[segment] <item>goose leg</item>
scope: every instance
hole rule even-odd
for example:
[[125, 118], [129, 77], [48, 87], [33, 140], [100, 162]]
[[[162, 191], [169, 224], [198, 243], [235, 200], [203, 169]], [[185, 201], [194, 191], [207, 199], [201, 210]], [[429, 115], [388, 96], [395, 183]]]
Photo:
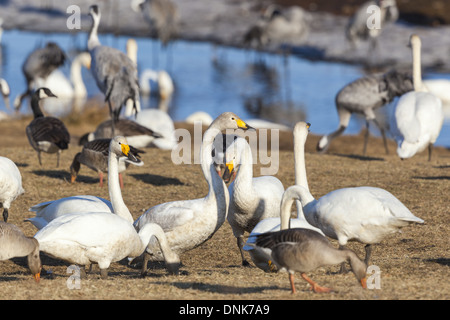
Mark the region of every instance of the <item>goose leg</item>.
[[386, 154], [389, 154], [388, 146], [387, 142], [386, 133], [385, 129], [382, 127], [376, 119], [373, 119], [373, 120], [375, 124], [379, 129], [382, 136], [385, 149]]
[[59, 168], [60, 158], [61, 150], [58, 150], [57, 155], [57, 162], [56, 167]]
[[368, 142], [369, 134], [369, 121], [366, 120], [366, 130], [364, 138], [364, 144], [363, 153], [364, 157], [366, 155], [366, 151]]
[[245, 259], [244, 254], [243, 248], [244, 244], [244, 240], [242, 234], [241, 236], [237, 237], [237, 245], [239, 249], [241, 255], [242, 263], [243, 266], [250, 266], [249, 262]]
[[40, 151], [38, 151], [38, 157], [39, 163], [42, 167], [41, 155]]
[[100, 187], [103, 187], [103, 172], [99, 172], [99, 176], [100, 182], [99, 181]]
[[293, 295], [294, 293], [295, 295], [296, 291], [294, 283], [294, 275], [293, 273], [289, 273], [289, 279], [291, 287], [291, 291]]
[[119, 173], [119, 176], [120, 186], [122, 190], [124, 186], [123, 180], [123, 176], [122, 173]]
[[320, 286], [315, 282], [308, 277], [307, 277], [305, 273], [301, 273], [302, 278], [308, 282], [312, 287], [311, 290], [312, 290], [316, 293], [328, 293], [333, 291], [331, 288], [323, 287]]

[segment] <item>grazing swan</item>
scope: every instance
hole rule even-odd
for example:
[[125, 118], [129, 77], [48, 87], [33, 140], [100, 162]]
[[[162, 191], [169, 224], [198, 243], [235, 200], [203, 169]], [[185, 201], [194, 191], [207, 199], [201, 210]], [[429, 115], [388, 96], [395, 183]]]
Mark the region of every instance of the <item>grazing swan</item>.
[[[167, 263], [171, 266], [178, 265], [179, 257], [171, 251], [159, 226], [152, 224], [142, 228], [138, 234], [132, 224], [133, 218], [120, 195], [111, 198], [114, 214], [109, 211], [105, 212], [77, 212], [65, 214], [49, 222], [46, 226], [36, 233], [35, 237], [39, 242], [42, 251], [56, 258], [84, 266], [94, 263], [98, 263], [102, 278], [107, 278], [107, 270], [111, 262], [119, 261], [127, 257], [136, 257], [142, 254], [153, 236], [157, 237], [162, 253]], [[110, 146], [108, 183], [118, 188], [118, 167], [119, 157], [126, 156], [134, 159], [129, 151], [129, 147], [125, 138], [120, 136], [112, 139]], [[153, 230], [161, 231], [157, 234]]]
[[[92, 18], [93, 22], [90, 32], [87, 45], [91, 56], [91, 70], [98, 87], [104, 94], [109, 106], [111, 118], [118, 121], [122, 108], [129, 99], [133, 101], [133, 107], [137, 114], [140, 110], [139, 85], [137, 75], [137, 67], [133, 61], [124, 53], [117, 49], [102, 45], [99, 40], [97, 34], [101, 16], [100, 10], [97, 5], [92, 5], [89, 10], [89, 14]], [[111, 125], [116, 125], [113, 121]]]
[[[98, 173], [100, 181], [100, 187], [103, 187], [103, 178], [104, 172], [107, 172], [108, 168], [108, 156], [111, 139], [97, 139], [86, 143], [83, 147], [82, 151], [76, 154], [70, 167], [71, 177], [71, 183], [76, 182], [75, 181], [80, 169], [82, 163]], [[121, 189], [123, 186], [123, 180], [122, 173], [126, 170], [130, 163], [127, 157], [121, 157], [119, 160], [119, 176]], [[140, 158], [140, 153], [144, 153], [144, 150], [137, 149], [130, 145], [130, 152], [137, 158]], [[131, 162], [137, 166], [142, 166], [144, 163], [139, 159], [138, 162]]]
[[227, 219], [237, 240], [237, 245], [241, 255], [242, 261], [242, 265], [246, 266], [250, 263], [245, 259], [243, 250], [244, 240], [244, 232], [251, 232], [261, 220], [272, 217], [279, 217], [280, 213], [280, 205], [284, 189], [283, 185], [279, 179], [273, 176], [269, 176], [253, 177], [253, 164], [252, 151], [250, 146], [244, 138], [238, 137], [233, 142], [227, 149], [225, 156], [226, 162], [226, 167], [224, 175], [225, 180], [227, 175], [237, 169], [236, 179], [229, 185], [230, 201]]
[[289, 278], [292, 294], [296, 293], [294, 282], [294, 275], [295, 271], [300, 272], [303, 279], [307, 281], [311, 286], [312, 290], [317, 293], [326, 293], [334, 291], [329, 288], [320, 286], [305, 274], [323, 266], [338, 264], [348, 261], [352, 267], [352, 271], [364, 289], [366, 286], [366, 265], [358, 257], [354, 252], [348, 249], [337, 249], [332, 246], [328, 239], [313, 230], [300, 228], [295, 228], [265, 233], [257, 236], [255, 248], [269, 248], [271, 251], [271, 258], [278, 268], [286, 270], [289, 274]]
[[42, 165], [41, 156], [41, 152], [52, 153], [57, 153], [57, 167], [59, 167], [60, 154], [62, 150], [68, 149], [70, 139], [70, 135], [66, 127], [62, 121], [56, 118], [44, 115], [40, 109], [39, 102], [42, 99], [50, 97], [57, 97], [47, 88], [39, 88], [32, 96], [31, 105], [35, 119], [26, 127], [26, 133], [30, 144], [38, 153], [39, 164]]
[[141, 161], [137, 159], [135, 154], [131, 146], [127, 157], [119, 156], [119, 166], [115, 166], [115, 161], [110, 161], [111, 155], [109, 151], [112, 143], [122, 138], [116, 137], [113, 139], [108, 139], [108, 146], [107, 164], [108, 168], [108, 186], [111, 202], [105, 199], [99, 197], [88, 195], [82, 195], [67, 197], [56, 200], [40, 203], [31, 207], [29, 211], [35, 212], [36, 216], [28, 219], [37, 229], [41, 229], [51, 221], [61, 216], [69, 213], [92, 212], [115, 212], [114, 205], [122, 212], [125, 212], [121, 215], [131, 223], [134, 221], [124, 203], [120, 189], [120, 178], [118, 179], [121, 164], [126, 158], [127, 163], [135, 165], [140, 165]]
[[[179, 254], [192, 249], [200, 245], [213, 236], [213, 235], [225, 221], [229, 199], [229, 195], [224, 182], [218, 175], [213, 164], [213, 160], [211, 155], [214, 139], [218, 133], [226, 129], [236, 129], [240, 128], [246, 130], [251, 128], [232, 112], [225, 112], [215, 119], [208, 129], [204, 132], [201, 148], [201, 168], [209, 188], [207, 197], [189, 200], [174, 201], [157, 205], [149, 209], [135, 221], [134, 225], [138, 231], [148, 223], [157, 223], [163, 228], [170, 246], [174, 252]], [[149, 245], [147, 253], [153, 255], [152, 260], [160, 260], [161, 258], [156, 251]]]
[[8, 216], [8, 212], [10, 208], [12, 202], [19, 196], [25, 192], [22, 186], [22, 177], [20, 172], [15, 163], [8, 158], [0, 156], [0, 207], [3, 207], [3, 218], [5, 222], [7, 222]]
[[[300, 199], [306, 220], [312, 225], [322, 230], [325, 235], [338, 241], [340, 246], [344, 247], [349, 240], [355, 240], [366, 244], [366, 253], [365, 262], [368, 266], [371, 250], [371, 245], [382, 241], [386, 236], [398, 232], [400, 228], [413, 223], [424, 223], [422, 219], [416, 217], [394, 196], [384, 189], [373, 187], [359, 187], [338, 189], [330, 192], [317, 200], [313, 197], [308, 188], [305, 178], [297, 182], [300, 193]], [[299, 159], [302, 171], [306, 172], [305, 161], [304, 157]], [[306, 123], [301, 133], [306, 136], [308, 131]]]
[[389, 103], [396, 97], [413, 90], [412, 80], [409, 74], [404, 73], [394, 70], [381, 75], [373, 75], [360, 78], [350, 83], [340, 90], [336, 96], [335, 102], [339, 119], [339, 126], [337, 130], [329, 134], [322, 137], [317, 144], [317, 151], [321, 152], [325, 152], [332, 141], [343, 133], [347, 127], [350, 121], [351, 115], [355, 113], [365, 116], [367, 130], [365, 136], [363, 153], [365, 156], [367, 147], [369, 131], [369, 124], [372, 120], [380, 131], [383, 139], [386, 154], [388, 154], [387, 142], [385, 132], [385, 128], [380, 124], [376, 118], [375, 110]]
[[[260, 250], [254, 250], [251, 244], [255, 242], [257, 235], [267, 232], [278, 231], [281, 227], [281, 216], [284, 214], [290, 216], [291, 203], [283, 212], [283, 204], [289, 195], [285, 192], [282, 199], [281, 204], [280, 217], [268, 218], [260, 221], [251, 232], [243, 249], [249, 252], [252, 259], [256, 266], [265, 271], [275, 271], [273, 265], [269, 265], [270, 254], [262, 256]], [[310, 123], [306, 124], [305, 122], [298, 122], [295, 126], [293, 131], [294, 139], [294, 160], [295, 178], [296, 184], [300, 184], [300, 180], [303, 185], [308, 186], [305, 168], [301, 167], [299, 159], [304, 158], [304, 150], [303, 146], [305, 142], [301, 140], [308, 138], [300, 132], [306, 126], [309, 132]], [[302, 210], [301, 203], [297, 201], [297, 217], [289, 220], [290, 228], [304, 228], [313, 230], [323, 235], [323, 232], [319, 229], [314, 227], [306, 221]]]
[[25, 236], [24, 234], [17, 226], [0, 221], [0, 261], [7, 260], [16, 257], [22, 257], [27, 256], [28, 267], [37, 283], [40, 279], [41, 263], [39, 253], [39, 243], [34, 238]]
[[431, 161], [432, 148], [441, 131], [444, 119], [441, 100], [427, 90], [426, 85], [423, 85], [421, 75], [421, 39], [416, 35], [412, 35], [410, 39], [410, 44], [412, 48], [413, 64], [413, 75], [414, 91], [402, 95], [395, 106], [392, 126], [393, 134], [397, 143], [397, 154], [402, 159], [410, 158], [428, 147], [428, 160]]

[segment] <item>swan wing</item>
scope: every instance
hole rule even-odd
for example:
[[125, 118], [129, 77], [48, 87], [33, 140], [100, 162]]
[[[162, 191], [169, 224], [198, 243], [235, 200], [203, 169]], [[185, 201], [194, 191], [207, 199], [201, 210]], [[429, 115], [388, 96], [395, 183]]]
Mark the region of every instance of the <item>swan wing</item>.
[[161, 226], [165, 233], [166, 232], [170, 231], [189, 222], [193, 221], [194, 217], [195, 210], [187, 206], [183, 207], [183, 201], [180, 203], [168, 203], [159, 205], [151, 208], [145, 213], [135, 222], [135, 226], [140, 230], [146, 223], [155, 223]]

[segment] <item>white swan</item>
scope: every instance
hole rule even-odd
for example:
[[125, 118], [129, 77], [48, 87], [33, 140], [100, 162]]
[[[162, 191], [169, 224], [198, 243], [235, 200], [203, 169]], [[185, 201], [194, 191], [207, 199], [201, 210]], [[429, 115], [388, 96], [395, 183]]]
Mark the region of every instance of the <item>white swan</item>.
[[85, 101], [87, 96], [87, 91], [82, 76], [82, 66], [89, 70], [91, 59], [89, 52], [82, 52], [73, 59], [70, 69], [70, 81], [60, 69], [55, 69], [46, 79], [38, 78], [35, 82], [35, 90], [41, 87], [47, 87], [60, 99], [56, 100], [48, 99], [42, 103], [42, 108], [47, 112], [54, 115], [63, 115], [71, 110], [77, 111]]
[[279, 179], [273, 176], [267, 176], [253, 177], [253, 164], [252, 151], [250, 146], [244, 138], [237, 137], [227, 149], [225, 154], [226, 166], [224, 178], [230, 173], [237, 169], [236, 179], [229, 185], [230, 202], [227, 219], [237, 240], [237, 245], [241, 255], [243, 266], [249, 265], [248, 261], [245, 259], [243, 250], [244, 240], [243, 236], [245, 232], [251, 232], [261, 220], [272, 217], [278, 217], [280, 214], [280, 205], [284, 189], [283, 185]]
[[[157, 223], [163, 228], [170, 246], [175, 253], [181, 253], [192, 249], [200, 245], [209, 239], [219, 228], [225, 221], [229, 199], [228, 192], [224, 182], [217, 174], [214, 167], [211, 155], [213, 142], [217, 134], [226, 129], [236, 129], [241, 128], [246, 130], [250, 128], [241, 119], [231, 112], [225, 112], [215, 119], [208, 129], [205, 131], [201, 148], [201, 168], [209, 188], [208, 193], [206, 197], [189, 200], [174, 201], [157, 205], [149, 209], [133, 223], [138, 231], [148, 223]], [[149, 246], [146, 252], [153, 255], [152, 260], [160, 260], [161, 258], [156, 251]]]
[[[284, 209], [283, 203], [286, 198], [292, 198], [292, 195], [285, 194], [288, 189], [285, 190], [281, 203], [280, 217], [268, 218], [260, 221], [251, 232], [243, 249], [249, 252], [252, 260], [256, 266], [265, 271], [275, 271], [272, 265], [268, 263], [271, 254], [270, 249], [266, 248], [265, 247], [266, 255], [261, 255], [260, 250], [254, 250], [253, 244], [255, 243], [257, 235], [264, 233], [277, 231], [281, 229], [281, 216], [285, 215], [290, 216], [291, 214], [290, 209], [292, 205], [292, 201], [288, 204], [284, 206], [288, 207]], [[305, 168], [301, 166], [301, 162], [299, 159], [304, 158], [304, 149], [303, 147], [308, 134], [302, 134], [301, 130], [309, 130], [309, 123], [299, 122], [295, 126], [293, 131], [294, 139], [294, 160], [295, 178], [296, 184], [300, 184], [300, 180], [303, 185], [308, 186]], [[289, 220], [290, 228], [301, 228], [314, 230], [322, 235], [324, 235], [320, 229], [313, 226], [307, 222], [303, 214], [301, 203], [297, 200], [297, 217]]]
[[6, 223], [8, 216], [8, 211], [10, 208], [12, 202], [19, 196], [25, 192], [22, 186], [22, 177], [20, 172], [18, 168], [14, 162], [8, 158], [0, 156], [0, 207], [3, 207], [3, 218]]
[[[373, 187], [359, 187], [338, 189], [330, 192], [317, 200], [311, 194], [306, 183], [306, 174], [303, 179], [297, 182], [300, 194], [300, 199], [306, 220], [312, 225], [322, 230], [325, 235], [333, 239], [337, 239], [340, 246], [344, 247], [350, 239], [366, 244], [366, 253], [365, 262], [367, 266], [370, 258], [371, 245], [381, 242], [385, 237], [399, 231], [399, 229], [412, 223], [423, 223], [423, 220], [415, 216], [394, 196], [384, 189]], [[288, 217], [283, 216], [281, 220], [281, 229], [288, 225]], [[306, 172], [305, 161], [304, 157], [299, 159], [301, 168]], [[306, 124], [301, 132], [305, 137], [308, 131]]]
[[445, 119], [450, 119], [450, 80], [446, 79], [428, 79], [423, 81], [423, 85], [426, 87], [427, 91], [433, 94], [441, 100]]
[[25, 236], [23, 232], [16, 226], [5, 222], [0, 221], [0, 261], [7, 260], [16, 257], [20, 257], [27, 256], [27, 260], [28, 266], [36, 282], [40, 281], [41, 262], [39, 254], [39, 244], [34, 238]]
[[444, 119], [441, 100], [430, 92], [427, 92], [426, 86], [422, 84], [421, 73], [421, 59], [420, 61], [421, 41], [417, 35], [411, 35], [410, 42], [412, 48], [413, 64], [413, 75], [414, 91], [405, 94], [401, 96], [394, 108], [394, 115], [391, 127], [397, 144], [397, 154], [402, 159], [410, 158], [428, 147], [428, 160], [431, 160], [432, 147], [441, 131]]
[[[56, 258], [84, 266], [94, 263], [98, 263], [102, 278], [107, 278], [107, 270], [111, 262], [119, 261], [127, 257], [135, 257], [140, 256], [153, 236], [157, 237], [164, 258], [170, 266], [178, 265], [179, 257], [171, 251], [160, 227], [153, 224], [143, 227], [138, 234], [132, 224], [133, 218], [121, 197], [111, 197], [115, 215], [109, 212], [82, 212], [68, 213], [53, 220], [36, 233], [35, 237], [39, 242], [40, 250]], [[115, 137], [110, 144], [109, 167], [114, 174], [108, 174], [108, 182], [118, 187], [118, 157], [129, 155], [129, 147], [124, 137]]]

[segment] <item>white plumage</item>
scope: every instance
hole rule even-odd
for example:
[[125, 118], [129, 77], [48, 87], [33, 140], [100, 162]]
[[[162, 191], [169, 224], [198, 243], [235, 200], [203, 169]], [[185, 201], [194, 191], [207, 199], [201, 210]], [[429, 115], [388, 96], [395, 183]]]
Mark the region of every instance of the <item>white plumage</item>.
[[3, 216], [5, 223], [8, 218], [8, 211], [10, 208], [12, 202], [19, 196], [25, 192], [22, 186], [22, 177], [20, 172], [18, 168], [14, 162], [8, 158], [0, 156], [0, 207], [3, 207]]

